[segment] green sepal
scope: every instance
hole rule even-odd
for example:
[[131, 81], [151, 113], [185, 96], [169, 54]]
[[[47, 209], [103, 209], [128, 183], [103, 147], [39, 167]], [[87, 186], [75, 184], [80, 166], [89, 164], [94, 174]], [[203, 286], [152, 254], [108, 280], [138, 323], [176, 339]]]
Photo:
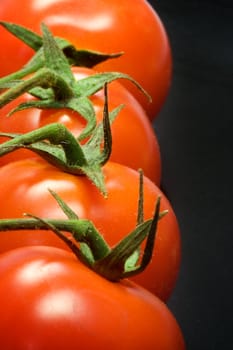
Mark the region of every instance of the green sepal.
[[[62, 198], [57, 195], [57, 193], [49, 189], [49, 191], [51, 194], [55, 199], [62, 210], [69, 220], [79, 220], [79, 218], [77, 214], [62, 200]], [[90, 248], [87, 243], [80, 242], [80, 254], [85, 257], [88, 262], [89, 266], [90, 265], [94, 264], [95, 258]]]
[[35, 51], [39, 50], [39, 49], [42, 45], [42, 39], [39, 35], [23, 26], [17, 24], [4, 21], [0, 21], [0, 25], [1, 25], [9, 32], [22, 41], [30, 47]]
[[[43, 67], [45, 63], [44, 61], [43, 48], [42, 50], [43, 41], [42, 37], [29, 29], [20, 25], [3, 21], [0, 21], [0, 25], [1, 25], [12, 34], [31, 48], [36, 52], [30, 60], [23, 68], [18, 71], [8, 75], [0, 79], [0, 89], [9, 87], [11, 81], [16, 81], [17, 79], [21, 79], [30, 74], [35, 72], [39, 69]], [[91, 68], [100, 63], [109, 59], [117, 58], [123, 54], [122, 52], [116, 53], [109, 53], [109, 54], [91, 50], [77, 49], [68, 41], [64, 39], [59, 37], [55, 37], [55, 40], [62, 51], [68, 60], [70, 65], [77, 66], [81, 66]]]

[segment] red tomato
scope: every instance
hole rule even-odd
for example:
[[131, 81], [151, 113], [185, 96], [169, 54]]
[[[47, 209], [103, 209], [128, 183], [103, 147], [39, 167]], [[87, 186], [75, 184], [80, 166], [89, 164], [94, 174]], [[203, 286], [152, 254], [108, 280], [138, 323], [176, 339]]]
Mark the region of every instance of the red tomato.
[[[161, 162], [160, 151], [158, 141], [152, 126], [147, 117], [144, 111], [136, 99], [118, 82], [114, 80], [109, 86], [109, 111], [124, 103], [125, 106], [116, 118], [112, 125], [112, 129], [113, 145], [112, 149], [111, 160], [131, 167], [137, 170], [141, 167], [145, 174], [159, 186], [161, 178]], [[15, 113], [11, 117], [7, 117], [8, 112], [19, 103], [31, 98], [27, 93], [24, 96], [13, 101], [0, 110], [0, 132], [20, 132], [24, 133], [53, 122], [59, 122], [65, 125], [74, 135], [79, 136], [85, 125], [85, 120], [77, 113], [67, 110], [62, 109], [52, 110], [51, 109], [40, 111], [37, 109], [30, 109]], [[97, 121], [100, 122], [103, 118], [104, 94], [103, 89], [91, 97], [96, 113]], [[0, 158], [0, 164], [5, 164], [11, 161], [20, 159], [29, 156], [29, 152], [25, 150], [21, 150]], [[93, 75], [96, 71], [85, 68], [74, 68], [73, 71], [77, 80]]]
[[[10, 163], [0, 169], [0, 203], [4, 203], [0, 211], [0, 218], [13, 218], [22, 217], [22, 213], [29, 213], [46, 218], [65, 218], [63, 213], [54, 199], [48, 191], [48, 187], [56, 192], [77, 214], [81, 218], [85, 218], [91, 220], [104, 237], [111, 247], [133, 230], [136, 224], [137, 215], [139, 177], [138, 172], [132, 169], [116, 163], [108, 162], [103, 168], [108, 195], [107, 199], [103, 197], [95, 186], [84, 176], [76, 176], [62, 172], [42, 161], [30, 159], [20, 161]], [[161, 211], [166, 209], [170, 212], [159, 221], [152, 261], [144, 272], [132, 279], [159, 296], [164, 300], [168, 298], [174, 286], [180, 265], [181, 247], [179, 226], [174, 211], [163, 193], [152, 181], [145, 177], [144, 184], [144, 205], [145, 219], [150, 219], [153, 215], [155, 204], [158, 196], [162, 196], [161, 203]], [[0, 232], [0, 252], [27, 245], [51, 245], [68, 249], [54, 233], [46, 231], [11, 231], [7, 232]]]
[[[151, 119], [155, 117], [163, 104], [168, 92], [171, 79], [172, 61], [169, 41], [163, 24], [155, 11], [146, 0], [134, 0], [131, 4], [124, 0], [63, 0], [55, 1], [47, 0], [43, 1], [39, 0], [1, 0], [0, 15], [1, 20], [17, 23], [36, 31], [40, 34], [40, 22], [47, 24], [54, 35], [63, 37], [71, 42], [78, 48], [85, 48], [108, 53], [125, 52], [120, 58], [112, 59], [97, 66], [99, 71], [117, 71], [129, 74], [140, 83], [153, 99], [151, 104], [136, 88], [127, 82], [123, 82], [127, 87], [137, 98], [147, 111]], [[1, 55], [0, 77], [8, 74], [22, 67], [33, 54], [32, 50], [1, 28], [0, 35], [4, 48]]]
[[[0, 257], [0, 295], [2, 306], [2, 312], [0, 320], [1, 340], [1, 348], [6, 349], [52, 349], [61, 350], [94, 349], [139, 350], [143, 349], [184, 350], [185, 346], [181, 330], [174, 317], [163, 302], [139, 286], [126, 280], [119, 283], [113, 283], [106, 280], [80, 263], [72, 254], [56, 248], [38, 246], [23, 248], [11, 251]], [[15, 319], [17, 314], [17, 323]]]

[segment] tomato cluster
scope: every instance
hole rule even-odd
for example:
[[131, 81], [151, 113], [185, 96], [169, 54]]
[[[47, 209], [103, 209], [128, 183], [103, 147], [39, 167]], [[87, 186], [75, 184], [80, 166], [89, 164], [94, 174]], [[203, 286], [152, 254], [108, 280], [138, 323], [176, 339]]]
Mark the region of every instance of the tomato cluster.
[[137, 0], [132, 7], [125, 1], [86, 0], [28, 1], [2, 0], [0, 12], [0, 34], [6, 45], [1, 55], [0, 82], [0, 294], [4, 310], [0, 322], [1, 346], [5, 349], [108, 349], [132, 349], [185, 350], [185, 343], [179, 325], [166, 305], [175, 285], [180, 268], [181, 252], [180, 228], [172, 206], [160, 187], [162, 165], [158, 140], [151, 122], [163, 104], [169, 88], [172, 62], [169, 41], [162, 23], [154, 9], [144, 0]]

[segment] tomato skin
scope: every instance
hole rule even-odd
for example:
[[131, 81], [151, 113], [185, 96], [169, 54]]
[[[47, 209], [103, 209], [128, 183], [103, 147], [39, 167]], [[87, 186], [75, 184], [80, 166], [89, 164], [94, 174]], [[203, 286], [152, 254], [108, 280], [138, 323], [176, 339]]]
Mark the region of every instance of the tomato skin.
[[[83, 176], [76, 176], [62, 172], [44, 162], [32, 159], [27, 159], [9, 164], [0, 169], [0, 201], [1, 205], [0, 218], [15, 218], [22, 217], [22, 213], [28, 213], [45, 218], [66, 218], [54, 199], [48, 191], [48, 187], [58, 193], [63, 200], [77, 213], [80, 218], [90, 219], [112, 247], [135, 228], [137, 217], [139, 174], [132, 169], [109, 161], [103, 168], [108, 196], [106, 200], [90, 181]], [[153, 257], [151, 262], [145, 271], [132, 279], [140, 284], [164, 300], [169, 297], [176, 281], [180, 265], [181, 251], [181, 246], [179, 226], [174, 211], [163, 193], [152, 181], [145, 177], [144, 184], [144, 215], [146, 220], [153, 216], [155, 204], [158, 196], [162, 196], [161, 203], [161, 210], [169, 210], [169, 212], [163, 219], [159, 221]], [[54, 233], [46, 231], [11, 231], [7, 232], [0, 232], [0, 252], [27, 245], [50, 245], [68, 249]]]
[[[65, 0], [53, 1], [25, 0], [20, 1], [14, 0], [1, 0], [0, 16], [1, 20], [21, 24], [41, 34], [40, 25], [41, 21], [48, 25], [54, 35], [63, 37], [73, 43], [76, 47], [90, 49], [109, 53], [124, 52], [121, 58], [112, 59], [97, 66], [99, 71], [117, 71], [129, 74], [143, 86], [153, 98], [153, 102], [149, 103], [145, 97], [134, 87], [127, 82], [123, 82], [127, 87], [137, 98], [144, 107], [151, 119], [156, 117], [164, 102], [170, 86], [172, 71], [172, 61], [170, 45], [165, 28], [158, 15], [148, 2], [144, 0], [134, 0], [132, 7], [126, 0], [110, 0], [106, 1], [100, 0]], [[0, 28], [0, 36], [4, 42], [4, 49], [1, 56], [2, 58], [0, 76], [4, 76], [22, 67], [32, 55], [33, 51], [18, 40], [14, 38], [2, 28]], [[17, 61], [11, 58], [17, 56]]]
[[[85, 349], [109, 349], [136, 350], [146, 349], [181, 350], [185, 349], [184, 340], [180, 329], [174, 317], [163, 302], [142, 288], [127, 280], [117, 283], [109, 282], [92, 271], [79, 262], [73, 254], [56, 248], [38, 246], [22, 248], [6, 253], [0, 257], [0, 296], [2, 304], [2, 315], [0, 320], [1, 346], [6, 350], [13, 349], [21, 350], [30, 348], [47, 350], [52, 349], [62, 350]], [[14, 336], [11, 336], [12, 326], [14, 330]], [[14, 321], [17, 314], [17, 322]]]
[[[131, 167], [137, 170], [141, 167], [145, 174], [158, 185], [160, 185], [161, 177], [161, 160], [160, 149], [156, 134], [144, 111], [138, 101], [117, 81], [113, 81], [108, 88], [108, 92], [109, 112], [124, 103], [124, 107], [120, 112], [112, 124], [112, 136], [113, 140], [111, 160]], [[58, 122], [64, 124], [76, 137], [80, 134], [85, 125], [85, 121], [79, 114], [67, 109], [52, 109], [40, 110], [31, 108], [23, 111], [17, 112], [8, 117], [7, 114], [20, 103], [21, 103], [33, 98], [30, 95], [26, 94], [3, 107], [0, 111], [0, 132], [8, 132], [23, 133], [46, 125], [51, 123]], [[96, 113], [97, 122], [102, 121], [103, 117], [104, 95], [103, 89], [91, 97], [92, 102]], [[30, 156], [35, 156], [30, 152], [23, 149], [0, 158], [0, 165]], [[96, 73], [95, 70], [77, 67], [72, 69], [76, 79], [79, 80], [92, 75]], [[6, 138], [0, 138], [0, 142], [6, 141]]]

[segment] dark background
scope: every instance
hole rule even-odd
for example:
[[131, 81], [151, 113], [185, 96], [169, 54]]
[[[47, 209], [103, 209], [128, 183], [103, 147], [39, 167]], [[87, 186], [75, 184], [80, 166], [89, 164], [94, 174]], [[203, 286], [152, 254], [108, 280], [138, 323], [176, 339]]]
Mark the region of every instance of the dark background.
[[174, 68], [172, 86], [166, 102], [154, 124], [160, 141], [163, 165], [163, 175], [162, 188], [170, 200], [178, 217], [182, 234], [183, 257], [180, 275], [174, 292], [168, 303], [170, 308], [175, 315], [184, 333], [188, 350], [207, 349], [205, 350], [233, 349], [233, 309], [232, 305], [233, 289], [232, 279], [233, 275], [233, 234], [232, 175], [233, 129], [232, 125], [233, 103], [233, 1], [151, 0], [150, 2], [154, 7], [165, 25], [169, 36], [173, 54]]

